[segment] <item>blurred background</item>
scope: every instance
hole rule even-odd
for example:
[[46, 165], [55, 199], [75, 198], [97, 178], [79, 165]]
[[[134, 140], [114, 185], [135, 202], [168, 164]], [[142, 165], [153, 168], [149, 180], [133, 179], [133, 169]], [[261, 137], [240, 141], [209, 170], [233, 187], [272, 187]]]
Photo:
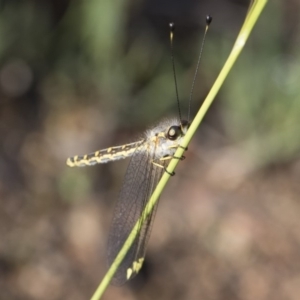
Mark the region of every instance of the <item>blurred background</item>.
[[[249, 0], [182, 1], [51, 0], [35, 1], [2, 0], [0, 6], [0, 287], [0, 299], [70, 299], [77, 300], [90, 298], [106, 271], [106, 247], [113, 208], [129, 161], [123, 161], [86, 168], [68, 168], [65, 163], [67, 157], [134, 141], [149, 127], [164, 118], [178, 116], [170, 57], [168, 22], [176, 22], [174, 49], [182, 111], [186, 116], [188, 99], [205, 24], [205, 17], [209, 12], [214, 18], [208, 34], [192, 103], [192, 116], [196, 113], [226, 60], [248, 10]], [[185, 160], [180, 164], [162, 196], [149, 243], [145, 264], [139, 275], [129, 283], [121, 287], [110, 286], [102, 299], [221, 299], [228, 300], [299, 299], [300, 289], [300, 137], [300, 51], [299, 2], [295, 0], [273, 0], [268, 3], [245, 48], [189, 147]]]

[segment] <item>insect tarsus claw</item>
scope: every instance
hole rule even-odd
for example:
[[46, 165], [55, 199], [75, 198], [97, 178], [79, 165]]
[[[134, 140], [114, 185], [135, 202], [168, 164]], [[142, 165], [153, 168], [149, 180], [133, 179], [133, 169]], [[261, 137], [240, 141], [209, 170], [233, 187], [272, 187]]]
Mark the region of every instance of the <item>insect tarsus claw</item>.
[[166, 169], [168, 168], [164, 168], [164, 171], [171, 176], [174, 176], [175, 174], [174, 170], [173, 172], [170, 172]]

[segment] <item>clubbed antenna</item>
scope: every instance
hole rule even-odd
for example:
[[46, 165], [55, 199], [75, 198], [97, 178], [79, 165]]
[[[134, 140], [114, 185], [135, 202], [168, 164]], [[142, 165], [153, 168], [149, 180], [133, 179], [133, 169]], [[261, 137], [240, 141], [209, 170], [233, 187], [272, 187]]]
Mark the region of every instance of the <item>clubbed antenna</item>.
[[204, 45], [207, 33], [209, 26], [210, 25], [212, 21], [212, 17], [208, 15], [206, 17], [206, 25], [202, 42], [199, 55], [198, 57], [198, 61], [196, 66], [196, 70], [194, 76], [191, 89], [189, 102], [188, 115], [187, 119], [189, 122], [190, 117], [191, 105], [192, 99], [195, 83], [197, 76], [201, 59]]
[[170, 42], [171, 58], [173, 70], [174, 79], [176, 94], [178, 108], [179, 118], [182, 125], [182, 119], [180, 105], [178, 90], [177, 80], [175, 66], [174, 57], [173, 44], [173, 40], [175, 28], [175, 24], [174, 23], [170, 23], [169, 25], [170, 29]]

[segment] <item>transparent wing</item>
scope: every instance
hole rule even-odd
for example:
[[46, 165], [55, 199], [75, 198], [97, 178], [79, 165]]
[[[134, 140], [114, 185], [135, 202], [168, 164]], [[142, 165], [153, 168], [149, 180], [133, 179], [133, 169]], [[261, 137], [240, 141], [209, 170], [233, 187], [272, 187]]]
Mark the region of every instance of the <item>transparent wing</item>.
[[[139, 147], [133, 155], [127, 169], [124, 181], [115, 210], [108, 242], [108, 258], [109, 266], [113, 262], [136, 223], [140, 217], [147, 203], [163, 173], [165, 169], [153, 164], [152, 154], [147, 151], [146, 143], [144, 147]], [[141, 267], [144, 259], [145, 250], [150, 233], [157, 205], [140, 228], [140, 232], [114, 276], [112, 283], [120, 285], [135, 276]], [[166, 165], [166, 161], [154, 161], [162, 166]]]

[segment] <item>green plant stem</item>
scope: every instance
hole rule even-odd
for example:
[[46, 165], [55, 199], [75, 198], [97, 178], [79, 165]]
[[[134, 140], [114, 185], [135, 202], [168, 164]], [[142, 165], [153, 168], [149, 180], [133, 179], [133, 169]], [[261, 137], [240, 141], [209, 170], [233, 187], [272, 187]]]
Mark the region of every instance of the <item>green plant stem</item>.
[[[229, 56], [214, 84], [199, 110], [183, 140], [181, 146], [185, 148], [187, 147], [191, 139], [199, 126], [226, 78], [244, 46], [258, 18], [267, 2], [267, 0], [255, 0], [250, 8], [240, 32]], [[162, 177], [151, 197], [146, 206], [141, 218], [144, 218], [138, 220], [119, 253], [104, 277], [91, 299], [92, 300], [98, 300], [103, 294], [117, 269], [129, 250], [137, 235], [140, 222], [144, 222], [148, 215], [153, 209], [170, 177], [170, 175], [165, 171]], [[168, 171], [172, 173], [180, 160], [176, 159], [172, 159], [168, 167]], [[183, 155], [184, 149], [179, 147], [174, 155], [179, 158]]]

